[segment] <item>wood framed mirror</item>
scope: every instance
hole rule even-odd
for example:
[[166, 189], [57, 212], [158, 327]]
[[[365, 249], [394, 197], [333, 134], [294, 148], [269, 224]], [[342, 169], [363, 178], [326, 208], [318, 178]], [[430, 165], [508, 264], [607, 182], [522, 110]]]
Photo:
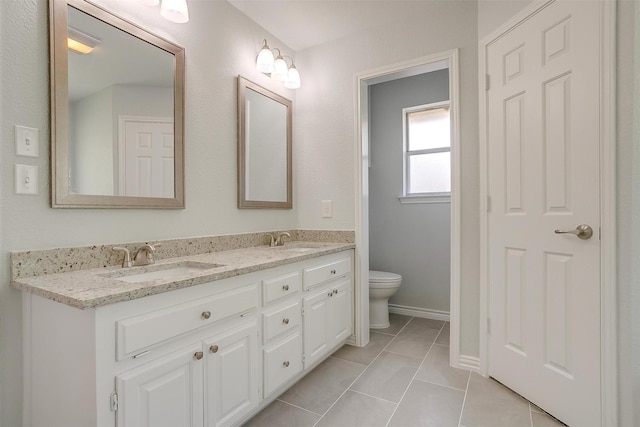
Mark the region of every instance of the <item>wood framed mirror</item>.
[[269, 209], [292, 209], [292, 102], [285, 98], [238, 75], [238, 208]]
[[49, 0], [50, 40], [52, 208], [184, 208], [184, 76], [185, 56], [184, 49], [84, 0]]

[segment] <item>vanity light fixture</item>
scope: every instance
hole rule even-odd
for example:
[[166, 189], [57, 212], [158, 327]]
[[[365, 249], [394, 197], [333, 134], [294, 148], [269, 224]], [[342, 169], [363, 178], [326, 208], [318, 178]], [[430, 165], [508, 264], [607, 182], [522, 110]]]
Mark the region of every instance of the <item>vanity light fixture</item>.
[[[189, 14], [186, 0], [162, 0], [160, 15], [171, 22], [180, 23], [185, 23], [189, 21]], [[143, 4], [149, 6], [156, 6], [160, 4], [160, 0], [138, 0]]]
[[[259, 52], [256, 59], [256, 67], [259, 72], [266, 74], [270, 74], [271, 78], [284, 82], [285, 88], [294, 89], [300, 88], [301, 82], [299, 73], [294, 63], [293, 58], [287, 55], [283, 55], [278, 48], [271, 49], [268, 45], [266, 39], [263, 39], [263, 46]], [[291, 62], [290, 67], [284, 58], [289, 58]], [[274, 59], [274, 51], [278, 52]]]
[[87, 54], [93, 51], [102, 41], [86, 34], [78, 30], [68, 26], [67, 31], [67, 47], [71, 50], [78, 53], [83, 54]]

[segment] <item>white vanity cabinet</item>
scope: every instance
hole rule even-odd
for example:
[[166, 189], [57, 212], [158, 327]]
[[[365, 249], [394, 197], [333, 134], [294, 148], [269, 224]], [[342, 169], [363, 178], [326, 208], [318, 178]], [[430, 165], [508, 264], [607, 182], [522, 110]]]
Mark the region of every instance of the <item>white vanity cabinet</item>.
[[82, 310], [25, 292], [23, 300], [25, 347], [24, 426], [56, 426], [141, 427], [176, 426], [213, 427], [238, 426], [267, 405], [345, 341], [352, 333], [352, 278], [353, 250], [348, 250], [207, 283], [118, 303]]

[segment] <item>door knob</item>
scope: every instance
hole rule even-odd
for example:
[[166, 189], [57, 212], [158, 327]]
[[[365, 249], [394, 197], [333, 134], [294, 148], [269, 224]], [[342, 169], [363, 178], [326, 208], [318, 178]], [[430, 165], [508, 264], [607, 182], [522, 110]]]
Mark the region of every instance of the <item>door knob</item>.
[[577, 226], [575, 230], [563, 231], [559, 230], [555, 230], [555, 234], [573, 234], [582, 240], [586, 240], [592, 237], [593, 233], [593, 229], [589, 225], [585, 224], [580, 224], [582, 225]]

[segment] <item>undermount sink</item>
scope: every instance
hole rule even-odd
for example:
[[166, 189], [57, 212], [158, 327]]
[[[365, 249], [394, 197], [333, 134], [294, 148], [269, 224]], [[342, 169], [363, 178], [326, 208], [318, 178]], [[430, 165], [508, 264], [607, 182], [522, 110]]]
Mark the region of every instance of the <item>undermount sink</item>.
[[314, 243], [306, 243], [294, 242], [296, 243], [286, 244], [281, 246], [277, 246], [270, 248], [278, 251], [297, 252], [302, 253], [311, 252], [324, 247], [327, 245], [325, 245]]
[[137, 268], [130, 270], [119, 271], [101, 276], [131, 283], [137, 283], [160, 279], [167, 279], [179, 277], [202, 272], [206, 270], [222, 267], [225, 265], [208, 263], [192, 262], [180, 262], [176, 263], [154, 266], [148, 266], [142, 267], [146, 271], [142, 272]]

